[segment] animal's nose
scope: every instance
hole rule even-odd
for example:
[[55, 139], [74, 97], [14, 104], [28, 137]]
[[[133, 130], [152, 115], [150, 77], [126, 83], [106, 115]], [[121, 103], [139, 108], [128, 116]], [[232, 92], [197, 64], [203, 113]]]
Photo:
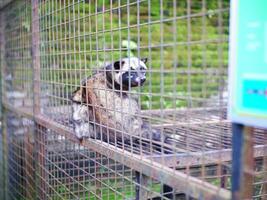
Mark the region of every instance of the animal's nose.
[[146, 78], [145, 76], [144, 76], [140, 78], [141, 83], [145, 82]]

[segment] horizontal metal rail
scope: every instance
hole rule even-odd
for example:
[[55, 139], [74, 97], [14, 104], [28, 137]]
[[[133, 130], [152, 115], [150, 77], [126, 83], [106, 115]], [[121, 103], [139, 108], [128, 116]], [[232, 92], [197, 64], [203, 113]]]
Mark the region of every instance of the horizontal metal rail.
[[[180, 153], [177, 155], [166, 155], [162, 156], [162, 155], [149, 156], [149, 160], [150, 159], [157, 162], [162, 162], [162, 159], [165, 164], [170, 167], [174, 167], [183, 168], [187, 166], [211, 165], [219, 161], [220, 159], [220, 162], [228, 162], [232, 160], [232, 149], [224, 149], [220, 150], [215, 150], [204, 152], [194, 152]], [[267, 145], [256, 145], [258, 146], [254, 146], [254, 158], [264, 157], [264, 152], [267, 146]]]

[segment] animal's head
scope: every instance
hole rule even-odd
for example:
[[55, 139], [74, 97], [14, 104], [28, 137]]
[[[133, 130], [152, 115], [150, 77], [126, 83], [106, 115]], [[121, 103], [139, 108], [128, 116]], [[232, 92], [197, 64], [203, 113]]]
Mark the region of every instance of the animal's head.
[[109, 83], [114, 83], [116, 88], [121, 88], [124, 90], [129, 89], [129, 87], [135, 87], [143, 85], [146, 79], [146, 72], [147, 68], [145, 63], [147, 62], [147, 58], [140, 59], [135, 57], [131, 57], [129, 58], [124, 58], [111, 64], [106, 67], [107, 72], [106, 72]]

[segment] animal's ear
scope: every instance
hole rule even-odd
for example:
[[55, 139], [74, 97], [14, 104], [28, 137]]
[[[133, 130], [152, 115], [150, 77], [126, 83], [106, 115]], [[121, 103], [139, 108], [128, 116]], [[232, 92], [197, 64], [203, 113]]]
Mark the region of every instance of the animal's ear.
[[86, 85], [85, 84], [82, 88], [81, 101], [81, 103], [85, 103], [86, 105], [87, 101], [86, 89]]
[[141, 58], [141, 61], [145, 63], [146, 63], [148, 59], [146, 58]]
[[112, 70], [112, 64], [108, 64], [105, 68], [107, 70]]
[[121, 67], [124, 63], [124, 61], [115, 61], [113, 65], [114, 65], [114, 69], [117, 70], [121, 69]]

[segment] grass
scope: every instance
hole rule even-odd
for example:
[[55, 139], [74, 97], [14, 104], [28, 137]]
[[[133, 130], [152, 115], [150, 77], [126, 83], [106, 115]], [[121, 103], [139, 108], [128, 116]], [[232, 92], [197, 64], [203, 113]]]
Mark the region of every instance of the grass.
[[[95, 182], [89, 183], [87, 183], [84, 187], [84, 193], [80, 191], [77, 185], [72, 186], [68, 188], [68, 187], [63, 184], [59, 186], [56, 188], [56, 192], [54, 196], [54, 199], [60, 198], [61, 199], [75, 199], [75, 192], [79, 191], [79, 197], [83, 199], [84, 200], [92, 200], [97, 199], [97, 196], [101, 196], [101, 199], [106, 200], [117, 200], [134, 199], [136, 195], [135, 190], [135, 186], [133, 182], [120, 180], [114, 180], [110, 179], [109, 180], [105, 180], [101, 183], [105, 184], [105, 186], [101, 185], [101, 189], [97, 189]], [[151, 191], [152, 191], [159, 194], [161, 189], [160, 184], [155, 184], [149, 183], [148, 187], [150, 192]]]

